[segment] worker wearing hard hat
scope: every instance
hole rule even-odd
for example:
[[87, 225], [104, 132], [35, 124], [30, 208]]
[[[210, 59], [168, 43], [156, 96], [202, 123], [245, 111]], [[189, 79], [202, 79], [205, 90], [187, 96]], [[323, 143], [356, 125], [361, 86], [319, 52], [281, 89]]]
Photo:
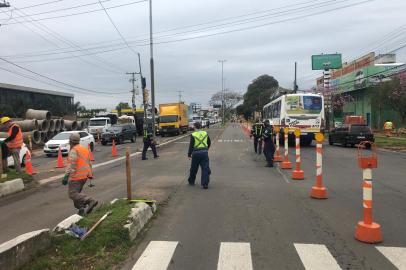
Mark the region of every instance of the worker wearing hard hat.
[[[8, 150], [12, 156], [14, 161], [14, 166], [16, 170], [18, 173], [22, 173], [22, 171], [20, 161], [20, 151], [23, 145], [23, 135], [20, 127], [16, 124], [8, 117], [3, 117], [0, 119], [0, 123], [6, 127], [8, 133], [8, 137], [4, 140], [0, 141], [0, 145], [1, 144], [5, 143], [8, 149]], [[7, 158], [3, 160], [4, 170], [7, 171], [8, 169]]]
[[394, 129], [394, 125], [393, 122], [389, 121], [391, 120], [386, 120], [384, 124], [384, 128], [385, 134], [387, 137], [390, 137]]
[[99, 202], [81, 192], [87, 180], [93, 178], [93, 174], [89, 150], [81, 145], [80, 144], [80, 137], [78, 133], [72, 133], [69, 139], [70, 147], [69, 155], [68, 160], [69, 166], [67, 167], [65, 175], [62, 181], [63, 186], [68, 184], [68, 190], [69, 198], [73, 200], [74, 206], [79, 210], [78, 214], [83, 216], [85, 214], [89, 214], [98, 203]]
[[268, 120], [264, 120], [264, 130], [263, 134], [264, 146], [264, 154], [266, 158], [267, 163], [266, 167], [273, 167], [274, 154], [275, 150], [273, 134], [273, 123]]

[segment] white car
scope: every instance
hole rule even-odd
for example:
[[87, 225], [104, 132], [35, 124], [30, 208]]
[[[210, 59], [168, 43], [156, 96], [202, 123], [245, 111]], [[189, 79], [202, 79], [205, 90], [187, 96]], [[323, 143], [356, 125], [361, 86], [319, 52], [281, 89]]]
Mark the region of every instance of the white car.
[[[20, 163], [23, 167], [25, 164], [25, 162], [26, 156], [29, 151], [29, 150], [25, 144], [24, 142], [23, 145], [20, 151]], [[8, 166], [14, 166], [14, 161], [11, 155], [7, 158]], [[5, 140], [5, 138], [0, 138], [1, 141]]]
[[80, 139], [80, 144], [88, 149], [89, 145], [92, 152], [94, 150], [95, 142], [94, 136], [85, 131], [65, 131], [67, 132], [62, 132], [53, 137], [53, 138], [46, 143], [45, 142], [44, 150], [45, 154], [49, 157], [55, 154], [58, 154], [59, 146], [61, 149], [61, 151], [63, 155], [67, 155], [70, 149], [69, 139], [72, 133], [79, 133]]

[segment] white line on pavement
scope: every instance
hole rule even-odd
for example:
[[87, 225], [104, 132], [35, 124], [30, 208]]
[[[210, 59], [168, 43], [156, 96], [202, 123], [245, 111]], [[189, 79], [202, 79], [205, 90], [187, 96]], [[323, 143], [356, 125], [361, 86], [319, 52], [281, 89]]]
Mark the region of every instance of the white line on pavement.
[[390, 247], [376, 246], [377, 249], [394, 265], [400, 270], [405, 270], [406, 268], [406, 248], [396, 247]]
[[295, 243], [294, 245], [303, 264], [306, 270], [342, 270], [338, 264], [325, 245], [315, 244], [299, 244]]
[[151, 241], [140, 257], [136, 263], [131, 270], [165, 270], [167, 269], [173, 255], [177, 246], [178, 242], [164, 241]]
[[283, 172], [281, 171], [280, 166], [278, 161], [278, 163], [274, 162], [274, 166], [276, 166], [277, 170], [279, 173], [280, 174], [281, 174], [286, 183], [288, 183], [289, 185], [290, 181], [289, 180]]
[[242, 243], [222, 242], [220, 246], [220, 250], [218, 263], [217, 270], [252, 270], [253, 268], [252, 262], [251, 253], [250, 243]]
[[[126, 159], [125, 158], [125, 156], [117, 158], [100, 163], [92, 165], [94, 169], [99, 167], [114, 163], [118, 161]], [[38, 181], [40, 185], [46, 184], [53, 181], [61, 179], [64, 175], [65, 174], [60, 174], [49, 178], [43, 179]], [[176, 138], [162, 143], [158, 145], [158, 147], [166, 145], [170, 143], [186, 137], [190, 135], [188, 134], [181, 136]], [[136, 156], [141, 154], [141, 152], [136, 152], [129, 155], [132, 157]]]

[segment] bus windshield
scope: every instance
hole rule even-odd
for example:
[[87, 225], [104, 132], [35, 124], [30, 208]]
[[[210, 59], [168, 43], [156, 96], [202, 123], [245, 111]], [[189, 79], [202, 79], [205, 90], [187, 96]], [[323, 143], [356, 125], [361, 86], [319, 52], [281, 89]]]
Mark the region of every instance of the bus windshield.
[[322, 101], [321, 97], [317, 96], [303, 95], [299, 95], [295, 96], [286, 96], [286, 113], [291, 115], [294, 114], [318, 114], [321, 112], [322, 108]]

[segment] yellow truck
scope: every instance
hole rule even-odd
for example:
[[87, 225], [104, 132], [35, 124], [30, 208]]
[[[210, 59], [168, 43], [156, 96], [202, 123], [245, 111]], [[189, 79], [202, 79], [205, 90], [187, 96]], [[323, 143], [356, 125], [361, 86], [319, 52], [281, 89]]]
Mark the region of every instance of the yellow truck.
[[159, 133], [163, 136], [170, 134], [174, 134], [178, 135], [181, 133], [186, 133], [188, 130], [188, 126], [189, 122], [188, 117], [188, 106], [182, 102], [178, 103], [168, 103], [159, 105]]

